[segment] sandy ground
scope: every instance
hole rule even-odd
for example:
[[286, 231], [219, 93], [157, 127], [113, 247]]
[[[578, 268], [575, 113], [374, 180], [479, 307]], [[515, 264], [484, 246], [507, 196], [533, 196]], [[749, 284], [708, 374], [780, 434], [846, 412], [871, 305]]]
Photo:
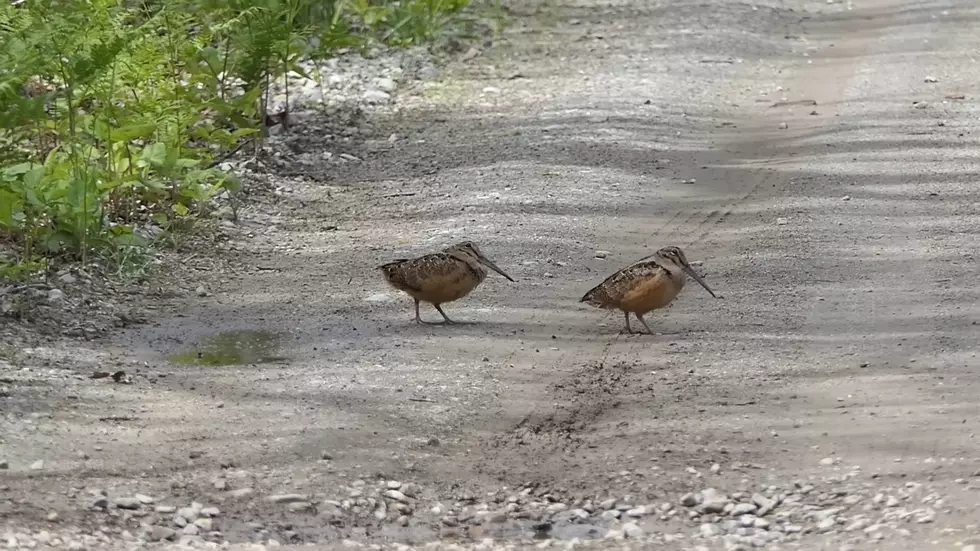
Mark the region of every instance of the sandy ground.
[[[400, 114], [376, 123], [384, 130], [343, 150], [362, 160], [340, 166], [287, 169], [261, 176], [281, 192], [243, 211], [236, 251], [225, 253], [223, 269], [193, 276], [211, 294], [163, 300], [153, 321], [104, 341], [32, 350], [18, 358], [45, 380], [22, 390], [10, 376], [3, 425], [0, 513], [9, 533], [68, 529], [105, 533], [95, 548], [165, 521], [168, 510], [130, 515], [125, 508], [92, 509], [93, 496], [147, 494], [159, 505], [214, 504], [221, 508], [219, 541], [338, 542], [342, 537], [365, 543], [527, 539], [545, 515], [510, 524], [468, 526], [457, 505], [495, 500], [530, 487], [543, 502], [576, 506], [613, 497], [628, 504], [677, 502], [681, 495], [711, 487], [732, 493], [770, 487], [772, 494], [813, 485], [829, 502], [848, 494], [900, 496], [915, 512], [877, 539], [863, 529], [820, 529], [769, 547], [812, 549], [965, 549], [980, 542], [980, 488], [977, 260], [980, 248], [979, 150], [975, 133], [980, 9], [967, 2], [894, 0], [740, 2], [558, 0], [521, 4], [503, 42], [469, 63], [452, 67], [445, 81], [402, 91]], [[467, 299], [445, 307], [458, 326], [416, 326], [409, 299], [384, 286], [376, 265], [429, 251], [469, 238], [518, 282], [493, 275]], [[717, 300], [691, 282], [671, 308], [647, 317], [657, 335], [621, 335], [622, 318], [576, 302], [612, 271], [665, 245], [681, 246], [722, 299]], [[221, 367], [184, 366], [166, 361], [217, 333], [244, 330], [280, 332], [283, 344], [270, 362]], [[417, 485], [417, 511], [404, 523], [326, 514], [377, 481]], [[637, 516], [646, 536], [609, 545], [736, 549], [734, 541], [698, 536], [700, 523], [678, 506], [676, 515]], [[600, 537], [619, 523], [609, 519], [596, 534], [555, 522], [555, 539]], [[314, 126], [288, 139], [294, 153], [324, 146]], [[133, 385], [86, 379], [91, 370], [127, 369]], [[293, 509], [267, 499], [274, 494], [302, 494]], [[456, 527], [439, 508], [456, 505]]]

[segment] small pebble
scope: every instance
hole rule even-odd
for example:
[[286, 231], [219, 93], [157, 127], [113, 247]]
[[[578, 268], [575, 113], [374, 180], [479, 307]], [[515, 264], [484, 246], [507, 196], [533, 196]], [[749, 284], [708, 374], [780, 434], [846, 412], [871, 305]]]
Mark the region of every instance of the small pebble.
[[775, 505], [773, 501], [767, 497], [758, 493], [752, 494], [752, 502], [757, 505], [760, 509], [771, 510]]
[[714, 524], [706, 523], [700, 524], [700, 533], [703, 537], [708, 538], [720, 535], [722, 533], [722, 529], [718, 525]]
[[141, 504], [140, 500], [135, 497], [121, 497], [115, 499], [114, 503], [117, 508], [131, 510], [135, 510], [140, 508]]
[[758, 508], [755, 504], [749, 503], [738, 503], [733, 508], [730, 513], [731, 517], [754, 513]]
[[230, 497], [241, 499], [249, 496], [255, 492], [252, 488], [247, 487], [245, 488], [241, 488], [229, 491], [227, 495], [232, 496]]
[[619, 519], [621, 515], [620, 511], [614, 509], [612, 510], [605, 510], [600, 514], [600, 518], [607, 520]]
[[643, 537], [645, 533], [644, 530], [634, 523], [625, 523], [622, 529], [625, 535], [630, 538], [639, 538]]
[[680, 500], [681, 505], [688, 507], [693, 507], [699, 504], [700, 500], [697, 494], [689, 493], [682, 496]]
[[150, 527], [147, 533], [147, 538], [151, 541], [173, 540], [176, 536], [176, 531], [168, 527], [154, 525]]
[[408, 503], [409, 499], [405, 494], [400, 491], [394, 489], [390, 489], [385, 492], [385, 496], [389, 498], [404, 503]]

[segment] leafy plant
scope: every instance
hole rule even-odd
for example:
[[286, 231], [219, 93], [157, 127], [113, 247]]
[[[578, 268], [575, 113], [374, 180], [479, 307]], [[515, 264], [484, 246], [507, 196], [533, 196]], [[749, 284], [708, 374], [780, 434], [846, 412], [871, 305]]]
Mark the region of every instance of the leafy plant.
[[[112, 263], [145, 266], [141, 252], [160, 231], [146, 232], [140, 228], [153, 225], [166, 231], [184, 226], [181, 221], [206, 217], [213, 197], [221, 192], [237, 193], [241, 185], [233, 175], [215, 168], [223, 156], [262, 136], [268, 117], [270, 85], [290, 74], [305, 76], [301, 59], [332, 56], [336, 49], [363, 45], [377, 38], [393, 45], [411, 45], [433, 40], [461, 21], [469, 0], [180, 0], [164, 2], [159, 0], [29, 0], [0, 3], [0, 240], [16, 244], [21, 263], [62, 254], [86, 262], [93, 253]], [[281, 119], [288, 126], [288, 112]]]

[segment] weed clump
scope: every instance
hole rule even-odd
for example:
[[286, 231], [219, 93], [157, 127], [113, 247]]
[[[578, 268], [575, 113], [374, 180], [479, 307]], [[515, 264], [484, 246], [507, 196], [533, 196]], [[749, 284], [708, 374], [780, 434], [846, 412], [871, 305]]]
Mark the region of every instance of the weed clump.
[[149, 225], [169, 231], [207, 214], [216, 194], [236, 195], [241, 187], [234, 174], [220, 169], [222, 158], [264, 135], [271, 85], [289, 73], [304, 75], [300, 60], [329, 57], [340, 48], [356, 48], [379, 42], [395, 46], [424, 44], [459, 29], [469, 0], [181, 0], [162, 2], [155, 0], [25, 0], [0, 3], [0, 249], [17, 252], [0, 259], [0, 278], [24, 274], [47, 258], [68, 257], [85, 263], [93, 253], [111, 261], [135, 257], [157, 237], [139, 229]]

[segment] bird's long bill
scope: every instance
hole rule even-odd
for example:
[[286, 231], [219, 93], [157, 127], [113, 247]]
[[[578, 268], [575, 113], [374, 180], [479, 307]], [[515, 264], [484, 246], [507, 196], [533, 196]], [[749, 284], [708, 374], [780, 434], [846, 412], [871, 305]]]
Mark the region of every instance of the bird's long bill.
[[711, 289], [693, 269], [689, 265], [685, 264], [682, 267], [685, 272], [689, 275], [710, 293], [714, 298], [718, 298], [717, 296]]
[[481, 263], [482, 263], [495, 271], [510, 281], [514, 282], [514, 280], [497, 266], [491, 261], [483, 255], [480, 255], [479, 259]]

